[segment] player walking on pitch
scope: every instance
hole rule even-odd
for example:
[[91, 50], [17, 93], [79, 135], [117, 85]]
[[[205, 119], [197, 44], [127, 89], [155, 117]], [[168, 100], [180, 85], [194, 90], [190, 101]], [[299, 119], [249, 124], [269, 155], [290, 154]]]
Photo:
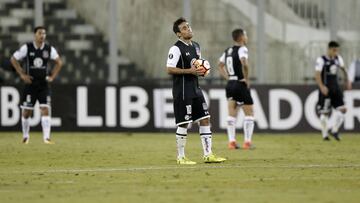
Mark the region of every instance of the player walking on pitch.
[[[337, 79], [337, 75], [340, 68], [345, 72], [345, 76], [347, 75], [343, 59], [340, 55], [338, 55], [340, 45], [336, 41], [331, 41], [328, 45], [327, 55], [322, 56], [317, 58], [315, 69], [315, 79], [317, 84], [319, 88], [319, 98], [317, 106], [318, 113], [320, 114], [321, 128], [322, 136], [324, 141], [329, 141], [328, 133], [334, 137], [338, 141], [340, 142], [339, 129], [344, 121], [344, 115], [347, 110], [344, 104], [343, 97], [343, 93]], [[328, 124], [329, 115], [331, 111], [331, 106], [336, 110], [334, 111], [335, 117], [335, 122], [329, 133]], [[351, 89], [351, 84], [346, 77], [347, 89]]]
[[177, 159], [177, 164], [196, 164], [196, 162], [189, 160], [185, 155], [185, 148], [187, 137], [187, 132], [188, 124], [194, 122], [199, 122], [199, 132], [203, 148], [204, 156], [203, 158], [205, 163], [217, 163], [225, 161], [227, 159], [216, 156], [212, 151], [212, 133], [210, 127], [210, 117], [207, 105], [198, 83], [198, 77], [201, 73], [195, 67], [192, 63], [193, 59], [199, 59], [201, 56], [200, 48], [199, 44], [191, 40], [193, 36], [192, 30], [188, 22], [183, 18], [178, 18], [173, 25], [173, 30], [177, 37], [180, 39], [170, 48], [167, 61], [167, 72], [173, 76], [173, 86], [174, 110], [177, 128], [176, 133], [176, 138], [178, 154]]
[[229, 141], [228, 146], [229, 149], [239, 149], [240, 147], [236, 141], [236, 119], [240, 106], [243, 110], [245, 115], [243, 126], [244, 134], [244, 142], [242, 148], [245, 149], [253, 149], [252, 138], [254, 127], [253, 101], [250, 93], [249, 84], [248, 50], [246, 46], [248, 40], [246, 32], [242, 29], [235, 29], [232, 33], [232, 37], [234, 42], [233, 46], [226, 49], [219, 59], [218, 69], [222, 77], [228, 80], [226, 87], [226, 96], [228, 100], [228, 119], [227, 132]]
[[[43, 134], [43, 140], [45, 144], [54, 144], [50, 139], [51, 122], [50, 111], [51, 104], [49, 83], [50, 83], [55, 79], [62, 67], [62, 62], [59, 55], [54, 47], [46, 43], [45, 44], [46, 34], [46, 28], [39, 26], [34, 28], [34, 41], [23, 45], [12, 55], [11, 62], [16, 71], [25, 84], [21, 106], [22, 110], [22, 121], [23, 143], [28, 145], [29, 141], [29, 133], [30, 129], [29, 118], [32, 114], [34, 106], [37, 100], [39, 101], [41, 113], [41, 122]], [[55, 66], [50, 75], [49, 73], [48, 64], [49, 60], [55, 60]], [[25, 59], [26, 69], [22, 68], [18, 61], [22, 60]]]

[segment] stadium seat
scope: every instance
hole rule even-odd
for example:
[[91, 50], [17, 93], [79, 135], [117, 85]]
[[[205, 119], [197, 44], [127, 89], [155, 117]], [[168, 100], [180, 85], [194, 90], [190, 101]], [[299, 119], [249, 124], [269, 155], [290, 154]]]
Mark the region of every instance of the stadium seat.
[[[88, 23], [78, 14], [76, 10], [68, 7], [66, 0], [44, 0], [43, 8], [44, 10], [44, 24], [47, 28], [47, 41], [54, 46], [62, 57], [64, 62], [64, 66], [59, 77], [55, 82], [64, 83], [83, 83], [87, 84], [96, 83], [106, 83], [108, 76], [108, 43], [103, 35], [92, 25]], [[34, 18], [33, 20], [34, 0], [2, 0], [0, 3], [0, 55], [7, 60], [9, 60], [14, 51], [18, 49], [20, 45], [33, 39]], [[126, 57], [122, 56], [119, 50], [119, 68], [132, 72], [135, 67]], [[13, 77], [6, 77], [10, 83], [17, 83], [21, 80], [14, 80], [18, 77], [12, 72]]]

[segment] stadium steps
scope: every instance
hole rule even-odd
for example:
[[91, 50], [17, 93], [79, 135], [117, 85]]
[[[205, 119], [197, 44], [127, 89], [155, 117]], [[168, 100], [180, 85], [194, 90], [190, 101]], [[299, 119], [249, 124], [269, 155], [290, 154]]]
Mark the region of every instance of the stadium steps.
[[[76, 83], [83, 84], [106, 83], [109, 74], [108, 67], [108, 42], [100, 32], [92, 25], [87, 23], [78, 15], [77, 11], [68, 7], [65, 0], [44, 0], [43, 8], [44, 10], [44, 24], [47, 28], [47, 39], [50, 44], [54, 46], [62, 57], [64, 62], [63, 70], [60, 73], [60, 77], [55, 81], [61, 83]], [[0, 5], [0, 60], [7, 60], [5, 64], [9, 64], [8, 62], [13, 52], [17, 50], [20, 45], [33, 39], [33, 18], [34, 0], [1, 0]], [[119, 78], [124, 80], [133, 79], [144, 74], [143, 72], [136, 70], [134, 64], [127, 60], [120, 60], [125, 58], [118, 50], [119, 60], [119, 74], [124, 74], [126, 77], [119, 75]], [[10, 81], [17, 83], [21, 80], [13, 80], [18, 76], [11, 74], [14, 76], [5, 78]]]
[[289, 0], [285, 1], [290, 9], [292, 9], [295, 14], [308, 22], [310, 26], [317, 28], [326, 28], [328, 24], [325, 14], [324, 8], [319, 5], [318, 2], [306, 1], [296, 1]]

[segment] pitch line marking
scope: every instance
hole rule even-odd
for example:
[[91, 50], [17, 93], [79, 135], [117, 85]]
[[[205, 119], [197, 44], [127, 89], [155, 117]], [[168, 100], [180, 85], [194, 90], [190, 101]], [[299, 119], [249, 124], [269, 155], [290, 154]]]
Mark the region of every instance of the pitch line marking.
[[[226, 169], [237, 168], [241, 169], [241, 168], [245, 169], [254, 168], [271, 168], [298, 169], [303, 168], [307, 169], [316, 168], [360, 168], [360, 164], [350, 164], [338, 165], [332, 164], [328, 165], [311, 164], [307, 165], [289, 165], [271, 166], [267, 165], [255, 166], [230, 165], [217, 165], [205, 166], [201, 165], [195, 166], [182, 166], [178, 165], [174, 166], [170, 166], [156, 167], [158, 166], [141, 167], [107, 168], [102, 168], [68, 169], [54, 169], [34, 171], [30, 171], [30, 173], [70, 173], [93, 172], [129, 172], [144, 171], [167, 170], [175, 170], [210, 169]], [[25, 171], [16, 171], [20, 173], [25, 173]]]

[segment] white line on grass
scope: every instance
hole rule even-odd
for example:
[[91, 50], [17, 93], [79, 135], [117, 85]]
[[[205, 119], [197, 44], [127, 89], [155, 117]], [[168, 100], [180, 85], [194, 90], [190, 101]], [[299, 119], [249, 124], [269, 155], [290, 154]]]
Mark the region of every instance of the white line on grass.
[[251, 168], [271, 168], [278, 169], [276, 168], [293, 169], [305, 169], [322, 168], [320, 169], [329, 168], [360, 168], [360, 164], [329, 164], [325, 165], [315, 164], [311, 164], [307, 165], [259, 165], [255, 166], [233, 165], [209, 165], [183, 166], [178, 165], [174, 166], [159, 166], [137, 167], [130, 167], [108, 168], [95, 168], [73, 169], [53, 169], [33, 171], [13, 171], [9, 173], [70, 173], [93, 172], [99, 172], [97, 173], [106, 172], [131, 172], [144, 171], [167, 170], [180, 170], [203, 169], [221, 169], [242, 168], [246, 169]]

